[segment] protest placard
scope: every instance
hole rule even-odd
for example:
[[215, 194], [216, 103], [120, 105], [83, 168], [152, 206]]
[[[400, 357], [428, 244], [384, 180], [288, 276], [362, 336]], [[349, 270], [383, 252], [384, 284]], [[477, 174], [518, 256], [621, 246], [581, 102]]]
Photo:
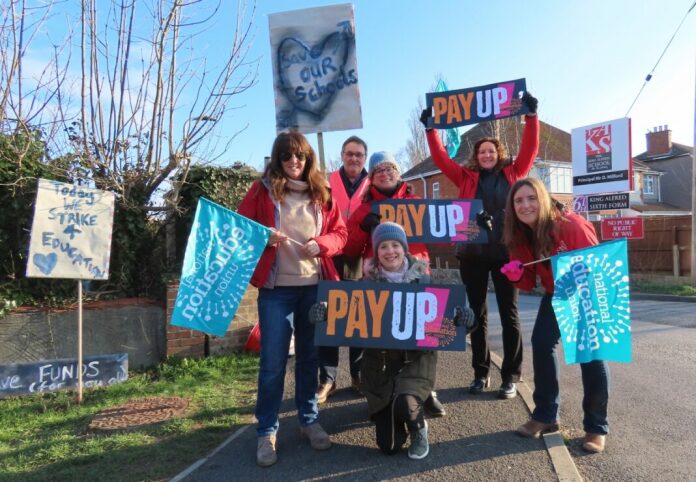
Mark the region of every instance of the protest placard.
[[51, 180], [39, 179], [26, 273], [27, 277], [106, 280], [109, 276], [109, 268], [111, 249], [111, 240], [114, 210], [114, 194], [106, 191], [73, 185]]
[[356, 54], [353, 4], [342, 4], [329, 6], [282, 12], [269, 15], [269, 24], [273, 69], [277, 132], [292, 128], [304, 133], [322, 132], [362, 128], [362, 116]]
[[403, 227], [409, 242], [430, 243], [454, 242], [459, 243], [486, 243], [488, 238], [486, 229], [478, 225], [477, 216], [483, 209], [482, 200], [456, 199], [452, 200], [438, 199], [399, 199], [372, 203], [371, 210], [380, 215], [381, 222], [395, 222]]
[[315, 324], [315, 344], [321, 346], [347, 346], [391, 349], [465, 351], [465, 328], [454, 324], [455, 306], [464, 305], [465, 291], [463, 285], [432, 285], [393, 283], [357, 282], [335, 282], [323, 281], [319, 284], [317, 301], [327, 303], [327, 320]]
[[450, 91], [426, 93], [426, 107], [432, 107], [433, 117], [428, 120], [428, 127], [439, 129], [447, 129], [487, 121], [496, 120], [527, 113], [528, 109], [521, 101], [521, 96], [526, 89], [526, 82], [524, 78], [514, 80]]

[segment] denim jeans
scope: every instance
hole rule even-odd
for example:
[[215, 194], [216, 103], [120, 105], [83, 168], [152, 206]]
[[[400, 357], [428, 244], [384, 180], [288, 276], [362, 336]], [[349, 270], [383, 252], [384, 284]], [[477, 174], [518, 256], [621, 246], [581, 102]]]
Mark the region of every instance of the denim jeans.
[[[535, 388], [533, 396], [536, 407], [532, 415], [532, 419], [545, 423], [556, 423], [559, 419], [560, 394], [559, 387], [560, 366], [556, 350], [560, 339], [560, 333], [551, 302], [552, 295], [546, 294], [542, 299], [532, 334], [533, 363]], [[584, 413], [583, 425], [586, 432], [600, 434], [608, 434], [608, 424], [607, 413], [609, 390], [609, 369], [607, 363], [603, 361], [594, 361], [587, 363], [580, 363], [584, 393], [582, 405]]]
[[258, 423], [257, 432], [259, 436], [274, 435], [279, 427], [278, 415], [283, 397], [285, 376], [290, 342], [294, 324], [295, 344], [295, 399], [300, 425], [306, 426], [318, 421], [318, 409], [316, 396], [318, 361], [317, 349], [314, 344], [314, 326], [309, 322], [308, 313], [311, 306], [316, 302], [317, 285], [310, 286], [283, 286], [272, 289], [263, 288], [259, 289], [258, 302], [259, 321], [261, 334], [261, 349], [257, 401], [255, 413]]

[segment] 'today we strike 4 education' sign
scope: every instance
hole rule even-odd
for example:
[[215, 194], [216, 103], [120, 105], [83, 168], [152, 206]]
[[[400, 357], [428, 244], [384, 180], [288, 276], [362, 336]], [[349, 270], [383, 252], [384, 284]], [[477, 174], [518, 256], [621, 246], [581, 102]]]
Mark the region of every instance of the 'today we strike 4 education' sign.
[[27, 277], [107, 280], [109, 276], [109, 270], [115, 197], [113, 193], [91, 188], [82, 187], [51, 180], [39, 179], [26, 274]]

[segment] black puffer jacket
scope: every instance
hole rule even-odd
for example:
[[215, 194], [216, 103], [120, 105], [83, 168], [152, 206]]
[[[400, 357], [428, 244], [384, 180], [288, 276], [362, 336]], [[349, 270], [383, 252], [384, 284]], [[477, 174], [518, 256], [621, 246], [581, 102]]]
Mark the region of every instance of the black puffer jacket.
[[[369, 415], [371, 416], [388, 406], [397, 395], [404, 394], [416, 395], [422, 401], [426, 400], [433, 389], [436, 374], [437, 352], [425, 350], [393, 350], [365, 349], [363, 356], [361, 369], [362, 381], [361, 389], [367, 398]], [[428, 283], [427, 264], [407, 255], [409, 265], [403, 283]], [[379, 270], [373, 264], [369, 264], [365, 271], [364, 281], [386, 282], [387, 280], [380, 276]]]

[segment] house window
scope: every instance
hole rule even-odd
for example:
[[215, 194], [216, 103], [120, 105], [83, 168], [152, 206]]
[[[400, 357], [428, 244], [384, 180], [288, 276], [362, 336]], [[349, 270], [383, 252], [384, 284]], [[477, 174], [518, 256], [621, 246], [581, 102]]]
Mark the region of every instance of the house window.
[[564, 166], [554, 166], [550, 168], [549, 179], [549, 188], [552, 193], [563, 193], [565, 194], [572, 193], [572, 168]]
[[440, 197], [440, 183], [438, 182], [434, 182], [432, 186], [432, 199], [439, 199]]
[[655, 193], [655, 176], [649, 175], [644, 175], [643, 178], [643, 193], [645, 194], [654, 195]]

